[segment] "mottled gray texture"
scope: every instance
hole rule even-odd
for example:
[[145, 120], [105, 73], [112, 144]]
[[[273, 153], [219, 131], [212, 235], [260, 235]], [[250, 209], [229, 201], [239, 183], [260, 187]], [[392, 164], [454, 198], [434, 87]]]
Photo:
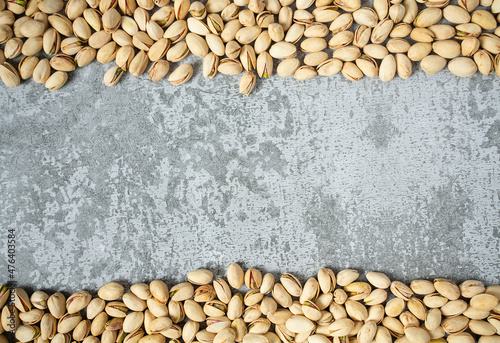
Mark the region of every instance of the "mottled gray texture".
[[[459, 79], [444, 71], [431, 77], [419, 71], [406, 81], [396, 79], [388, 83], [366, 78], [355, 84], [338, 75], [301, 83], [289, 78], [262, 81], [248, 98], [237, 94], [238, 77], [224, 76], [209, 80], [202, 78], [197, 61], [195, 77], [187, 84], [176, 88], [164, 81], [153, 85], [145, 76], [138, 79], [126, 75], [115, 88], [106, 88], [100, 79], [108, 67], [94, 64], [71, 75], [68, 85], [53, 94], [30, 81], [18, 89], [0, 88], [0, 220], [2, 248], [6, 246], [7, 228], [16, 228], [17, 239], [16, 279], [20, 284], [59, 290], [94, 289], [111, 280], [141, 281], [164, 277], [171, 282], [182, 279], [188, 270], [205, 266], [221, 273], [232, 260], [273, 272], [291, 271], [305, 278], [326, 264], [336, 270], [347, 267], [384, 271], [401, 281], [442, 276], [458, 281], [473, 277], [489, 283], [500, 283], [500, 245], [499, 216], [500, 174], [500, 78], [477, 75], [469, 79]], [[0, 264], [1, 276], [7, 270], [7, 262], [2, 258]]]

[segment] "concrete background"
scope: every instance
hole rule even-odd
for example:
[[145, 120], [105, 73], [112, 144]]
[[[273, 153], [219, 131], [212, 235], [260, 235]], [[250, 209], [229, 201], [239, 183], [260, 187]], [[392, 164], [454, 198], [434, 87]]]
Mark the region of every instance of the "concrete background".
[[[202, 78], [200, 60], [196, 60], [193, 80], [176, 88], [164, 80], [154, 85], [147, 77], [125, 76], [115, 88], [106, 88], [101, 81], [107, 67], [95, 63], [71, 74], [68, 85], [53, 93], [29, 80], [16, 89], [0, 88], [0, 236], [3, 256], [7, 255], [8, 228], [16, 231], [14, 280], [27, 287], [68, 291], [83, 289], [94, 290], [110, 280], [133, 282], [162, 278], [172, 282], [183, 280], [189, 270], [204, 266], [222, 274], [230, 261], [276, 273], [287, 271], [302, 277], [312, 276], [321, 266], [383, 271], [400, 281], [441, 276], [457, 281], [472, 278], [489, 283], [500, 283], [499, 197], [500, 193], [500, 79], [493, 75], [459, 79], [445, 70], [431, 77], [418, 70], [409, 80], [396, 79], [388, 83], [366, 78], [354, 84], [339, 75], [300, 83], [291, 78], [264, 80], [248, 98], [238, 93], [239, 77], [219, 76], [212, 80]], [[0, 275], [7, 275], [8, 259], [0, 258]]]

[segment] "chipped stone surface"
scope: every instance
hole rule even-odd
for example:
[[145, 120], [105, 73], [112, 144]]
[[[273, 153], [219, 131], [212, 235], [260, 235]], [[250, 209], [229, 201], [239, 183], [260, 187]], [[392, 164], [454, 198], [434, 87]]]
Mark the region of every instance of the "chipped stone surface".
[[[457, 281], [472, 277], [489, 283], [500, 283], [500, 238], [499, 223], [500, 167], [500, 78], [477, 75], [469, 79], [459, 79], [444, 71], [432, 77], [419, 72], [406, 81], [396, 79], [388, 83], [366, 78], [355, 84], [338, 76], [305, 82], [275, 78], [260, 83], [248, 98], [237, 94], [238, 77], [226, 76], [207, 80], [197, 73], [189, 83], [175, 88], [164, 81], [154, 84], [145, 77], [124, 76], [117, 87], [106, 89], [101, 80], [107, 67], [94, 64], [71, 75], [67, 86], [52, 94], [31, 81], [16, 89], [0, 89], [0, 237], [5, 256], [9, 229], [16, 229], [16, 279], [21, 285], [58, 290], [94, 289], [111, 280], [134, 282], [162, 278], [175, 282], [193, 268], [208, 267], [221, 274], [232, 260], [273, 272], [291, 271], [304, 278], [326, 264], [336, 270], [347, 267], [383, 271], [400, 280], [445, 276]], [[0, 273], [5, 276], [8, 262], [0, 258]]]

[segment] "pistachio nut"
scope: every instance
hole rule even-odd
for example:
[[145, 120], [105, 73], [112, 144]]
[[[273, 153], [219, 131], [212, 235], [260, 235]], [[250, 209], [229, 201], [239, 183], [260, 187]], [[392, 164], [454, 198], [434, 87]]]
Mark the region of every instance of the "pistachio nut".
[[80, 322], [82, 319], [81, 315], [78, 313], [68, 313], [59, 319], [57, 327], [57, 331], [60, 333], [68, 333], [72, 331]]
[[333, 50], [339, 49], [339, 48], [347, 46], [353, 42], [354, 37], [354, 33], [350, 31], [341, 31], [341, 32], [334, 34], [328, 43], [329, 48]]
[[[495, 55], [500, 53], [500, 37], [494, 34], [486, 33], [484, 33], [478, 38], [480, 43], [481, 48], [482, 48]], [[24, 44], [26, 45], [27, 40]], [[24, 47], [23, 45], [23, 49], [24, 51]]]
[[51, 75], [47, 80], [45, 83], [45, 87], [51, 91], [53, 91], [61, 88], [67, 81], [68, 76], [66, 72], [64, 71], [57, 71]]
[[184, 342], [189, 343], [193, 342], [198, 332], [200, 327], [199, 323], [192, 321], [187, 321], [184, 325], [183, 329], [182, 336]]
[[420, 324], [418, 318], [409, 311], [404, 311], [399, 317], [400, 320], [404, 327], [404, 328], [413, 327], [418, 327]]
[[[322, 23], [313, 23], [311, 24], [306, 26], [306, 28], [304, 32], [304, 36], [309, 38], [314, 37], [319, 37], [321, 38], [327, 36], [329, 33], [329, 27]], [[344, 32], [348, 32], [350, 31], [346, 31]]]
[[[294, 44], [286, 42], [279, 42], [272, 45], [269, 50], [270, 55], [274, 58], [278, 59], [295, 57], [296, 55], [296, 47]], [[282, 279], [282, 283], [284, 287], [286, 282], [290, 283], [293, 281], [287, 281], [286, 279], [284, 284], [283, 281], [283, 276]], [[301, 291], [300, 281], [299, 283], [297, 279], [298, 286], [295, 287], [300, 287], [300, 293]], [[292, 295], [288, 289], [286, 290]], [[290, 284], [289, 287], [291, 287]]]
[[302, 306], [297, 300], [293, 301], [291, 306], [288, 309], [295, 315], [303, 315]]
[[342, 14], [332, 21], [329, 27], [329, 30], [332, 31], [332, 34], [335, 34], [339, 32], [344, 31], [350, 28], [351, 27], [354, 20], [352, 14], [348, 13], [343, 13], [345, 14]]
[[263, 12], [259, 12], [256, 17], [256, 23], [259, 27], [264, 28], [268, 28], [270, 24], [274, 23], [274, 16], [271, 12], [267, 11], [261, 11]]
[[43, 12], [48, 14], [55, 13], [60, 11], [64, 8], [64, 4], [62, 0], [39, 0], [41, 1], [37, 1], [38, 8]]
[[[286, 77], [294, 75], [295, 71], [300, 67], [300, 62], [298, 59], [294, 58], [286, 58], [278, 64], [277, 69], [277, 74], [281, 77]], [[268, 315], [267, 313], [267, 307], [268, 309], [267, 303], [270, 302], [266, 299], [273, 299], [275, 298], [265, 298], [263, 301], [263, 305], [261, 305], [261, 309], [263, 309], [263, 314]], [[275, 299], [274, 301], [275, 305], [276, 303], [276, 309], [273, 304], [272, 308], [274, 309], [269, 315], [271, 315], [276, 312], [277, 308], [277, 304]], [[266, 302], [266, 307], [263, 308], [264, 302], [265, 300]]]
[[123, 340], [123, 343], [137, 343], [144, 337], [145, 333], [143, 329], [138, 329], [136, 331], [125, 336]]
[[417, 14], [416, 18], [414, 20], [413, 25], [416, 27], [428, 27], [432, 25], [436, 24], [441, 20], [443, 16], [443, 12], [440, 8], [432, 7], [428, 7], [423, 10]]
[[295, 23], [291, 25], [291, 26], [287, 32], [285, 38], [283, 39], [287, 42], [294, 44], [298, 42], [302, 37], [305, 31], [305, 26], [300, 24]]
[[376, 288], [385, 289], [389, 287], [390, 287], [391, 283], [390, 279], [384, 273], [371, 271], [373, 272], [368, 272], [366, 275], [367, 280]]
[[[127, 307], [132, 311], [143, 311], [147, 308], [147, 304], [145, 300], [138, 298], [134, 293], [128, 292], [130, 293], [123, 293], [122, 300]], [[116, 61], [118, 62], [118, 54], [123, 50], [125, 51], [120, 54], [123, 54], [123, 58], [121, 59], [122, 63], [116, 63], [119, 67], [126, 70], [128, 66], [134, 55], [134, 51], [132, 47], [125, 47], [125, 50], [123, 47], [118, 50], [116, 57]], [[149, 52], [148, 55], [149, 57]]]
[[[33, 71], [33, 75], [32, 76], [35, 82], [38, 83], [45, 83], [48, 78], [50, 75], [50, 64], [48, 59], [44, 58], [39, 61], [38, 62]], [[33, 304], [33, 299], [32, 302]], [[46, 299], [45, 302], [46, 304]]]
[[387, 293], [388, 292], [383, 289], [375, 289], [367, 295], [364, 299], [364, 303], [371, 306], [380, 304], [384, 302], [387, 298]]
[[196, 339], [201, 343], [213, 343], [213, 341], [216, 335], [215, 333], [208, 332], [205, 328], [204, 330], [200, 330], [196, 335]]
[[186, 37], [186, 42], [189, 49], [193, 54], [197, 56], [202, 57], [206, 56], [208, 54], [209, 48], [207, 43], [203, 37], [198, 35], [194, 33], [188, 33]]
[[247, 27], [254, 26], [255, 24], [255, 17], [254, 13], [250, 10], [249, 9], [245, 9], [241, 11], [240, 11], [238, 16], [238, 20], [239, 20], [242, 26]]
[[62, 35], [69, 37], [73, 34], [73, 27], [72, 22], [66, 17], [58, 13], [54, 13], [48, 17], [48, 20], [51, 26], [56, 30]]
[[[331, 324], [329, 325], [328, 329], [330, 333], [333, 337], [339, 337], [346, 336], [351, 332], [354, 327], [354, 323], [351, 319], [347, 318], [343, 318], [336, 320]], [[353, 76], [357, 76], [356, 74]]]
[[[207, 16], [207, 24], [209, 29], [213, 34], [220, 35], [223, 31], [226, 28], [222, 19], [219, 14], [213, 13], [212, 13]], [[231, 22], [230, 27], [227, 31], [230, 31], [239, 30], [241, 24], [239, 25], [233, 20], [232, 20], [227, 23]], [[227, 35], [230, 32], [226, 32]]]
[[[57, 331], [57, 320], [54, 316], [49, 313], [45, 313], [42, 318], [40, 324], [40, 330], [41, 334], [40, 336], [42, 340], [46, 340], [51, 339], [56, 335]], [[46, 81], [50, 77], [46, 77]], [[49, 71], [50, 73], [50, 68]]]
[[[238, 342], [242, 342], [244, 337], [246, 336], [248, 332], [247, 327], [243, 319], [242, 318], [238, 318], [232, 322], [231, 327], [234, 330], [235, 334], [235, 341]], [[269, 334], [270, 333], [266, 333], [265, 335]]]
[[413, 23], [418, 13], [418, 5], [416, 1], [414, 0], [403, 0], [402, 3], [405, 8], [405, 14], [402, 20], [405, 23], [409, 23], [407, 24]]
[[201, 20], [192, 17], [187, 19], [187, 26], [189, 30], [190, 31], [199, 35], [204, 36], [211, 32], [207, 24], [206, 24]]
[[402, 38], [391, 38], [386, 44], [387, 50], [391, 53], [406, 53], [409, 49], [411, 47], [410, 43], [406, 40]]
[[177, 20], [165, 30], [163, 37], [166, 38], [170, 39], [173, 44], [174, 44], [180, 41], [185, 37], [186, 37], [188, 30], [187, 26], [187, 22], [183, 20]]
[[[446, 317], [450, 317], [459, 315], [463, 313], [467, 308], [468, 304], [464, 301], [460, 299], [455, 300], [451, 301], [448, 302], [440, 308], [442, 314]], [[441, 56], [445, 58], [447, 57], [443, 56]]]
[[[132, 285], [130, 288], [131, 292], [135, 295], [140, 299], [145, 301], [150, 298], [152, 297], [151, 293], [149, 289], [149, 285], [148, 285], [144, 283], [139, 283]], [[171, 291], [170, 290], [169, 297], [172, 297]]]
[[[373, 305], [368, 308], [368, 314], [367, 321], [373, 321], [378, 324], [380, 324], [383, 319], [385, 315], [385, 309], [383, 305], [379, 304], [375, 305]], [[398, 66], [398, 54], [395, 55], [396, 60], [397, 68]]]
[[312, 11], [312, 14], [314, 18], [314, 21], [320, 23], [326, 23], [331, 22], [341, 15], [340, 14], [337, 10], [338, 10], [338, 6], [333, 6], [327, 5], [329, 6], [322, 6], [318, 7]]
[[[79, 68], [87, 65], [92, 62], [95, 58], [97, 53], [95, 49], [91, 47], [87, 46], [83, 48], [76, 54], [74, 60]], [[92, 319], [90, 313], [93, 313], [92, 312], [88, 307], [87, 312], [88, 313], [87, 318]], [[104, 305], [101, 306], [104, 307]]]
[[[125, 333], [130, 333], [134, 332], [140, 328], [143, 324], [144, 320], [144, 313], [138, 311], [127, 314], [122, 323], [122, 328]], [[108, 86], [112, 86], [116, 84], [120, 78], [123, 73], [123, 69], [117, 66], [112, 68], [111, 67], [112, 72], [108, 71], [109, 72], [105, 73], [109, 75], [105, 76], [104, 83]], [[171, 324], [166, 329], [170, 327], [172, 323], [170, 319], [166, 317], [161, 317], [166, 319]], [[154, 320], [150, 327], [152, 332], [156, 332], [152, 329], [153, 327]], [[148, 76], [152, 79], [149, 74], [148, 72]]]
[[274, 276], [270, 273], [268, 273], [264, 275], [260, 289], [260, 292], [265, 295], [271, 292], [274, 286], [274, 281], [275, 283]]
[[31, 308], [31, 304], [28, 295], [24, 289], [20, 288], [16, 288], [13, 293], [14, 297], [14, 304], [20, 312], [27, 312], [32, 309]]
[[396, 317], [400, 315], [405, 308], [406, 306], [406, 301], [400, 298], [393, 298], [386, 303], [385, 307], [385, 311], [388, 316], [392, 317]]
[[395, 38], [404, 38], [411, 34], [412, 30], [413, 30], [411, 25], [407, 23], [397, 23], [393, 28], [390, 33], [390, 37]]
[[364, 25], [368, 27], [375, 27], [378, 21], [378, 16], [375, 10], [369, 7], [362, 7], [357, 10], [353, 12], [353, 20], [357, 23], [361, 25]]
[[[284, 6], [279, 10], [278, 15], [278, 22], [282, 27], [285, 33], [288, 30], [293, 23], [293, 10], [288, 6]], [[241, 12], [239, 16], [241, 19]]]
[[366, 298], [371, 292], [371, 287], [368, 283], [364, 282], [352, 282], [344, 287], [344, 290], [351, 300], [362, 300]]
[[[205, 56], [203, 64], [203, 76], [206, 77], [212, 78], [217, 74], [217, 70], [219, 62], [219, 58], [215, 53], [211, 52]], [[230, 305], [228, 305], [228, 310], [227, 314], [229, 318], [230, 318], [231, 313], [229, 309]], [[243, 303], [242, 298], [240, 294], [237, 294], [240, 296], [241, 300], [241, 312], [242, 312]], [[235, 320], [238, 317], [234, 317]], [[228, 303], [231, 304], [231, 301]], [[241, 316], [240, 312], [239, 316]]]
[[[334, 302], [329, 306], [329, 311], [332, 315], [334, 320], [342, 319], [343, 318], [347, 318], [347, 313], [344, 306]], [[364, 59], [365, 56], [361, 56], [360, 59]], [[363, 71], [362, 67], [359, 68]], [[377, 66], [376, 62], [374, 66]], [[378, 71], [378, 66], [377, 69]]]
[[405, 7], [401, 4], [394, 4], [396, 5], [392, 5], [389, 10], [389, 18], [393, 20], [395, 24], [401, 22], [404, 17], [406, 11]]
[[97, 10], [92, 8], [86, 8], [83, 13], [83, 17], [90, 27], [91, 27], [96, 31], [100, 31], [102, 28], [102, 17], [101, 13]]
[[207, 327], [206, 331], [213, 333], [217, 333], [223, 329], [231, 326], [231, 322], [227, 317], [223, 316], [219, 317], [208, 317], [206, 320]]
[[333, 3], [340, 8], [347, 12], [353, 12], [360, 8], [361, 6], [361, 1], [359, 0], [334, 0]]
[[[309, 300], [303, 302], [301, 308], [302, 312], [305, 317], [313, 321], [319, 320], [322, 316], [321, 310], [319, 308], [315, 303]], [[318, 53], [309, 53], [303, 61], [308, 65], [316, 67], [328, 59], [328, 54], [320, 52]], [[307, 60], [307, 57], [313, 55], [313, 57]], [[318, 54], [323, 54], [323, 56], [319, 56]]]
[[462, 314], [470, 319], [475, 319], [479, 320], [487, 318], [490, 314], [490, 312], [488, 311], [479, 310], [475, 309], [469, 305], [465, 311]]
[[394, 23], [391, 19], [385, 19], [381, 21], [372, 29], [371, 39], [372, 43], [376, 44], [380, 44], [384, 42], [392, 31]]
[[[454, 59], [448, 63], [448, 68], [454, 75], [462, 77], [468, 77], [473, 75], [477, 70], [476, 66], [472, 59], [465, 57], [459, 57]], [[462, 315], [454, 317], [442, 319], [441, 325], [445, 332], [449, 334], [459, 333], [464, 331], [468, 327], [469, 319]]]
[[138, 32], [139, 30], [138, 26], [134, 19], [124, 16], [122, 18], [121, 25], [122, 29], [130, 36], [132, 36]]
[[443, 10], [443, 17], [450, 22], [454, 24], [465, 24], [470, 22], [471, 18], [471, 16], [468, 11], [461, 7], [456, 5], [447, 5]]
[[497, 21], [491, 12], [486, 10], [477, 10], [472, 13], [470, 20], [470, 22], [479, 25], [482, 29], [487, 30], [492, 30], [496, 29], [498, 25]]
[[[234, 343], [235, 341], [236, 335], [235, 331], [231, 328], [226, 328], [218, 332], [214, 338], [214, 343], [226, 343], [224, 342], [230, 343]], [[245, 84], [240, 83], [240, 91], [241, 93], [246, 94], [244, 93], [243, 92], [247, 89], [243, 89], [243, 91], [242, 92], [241, 86]], [[249, 89], [250, 93], [252, 89]]]
[[24, 43], [21, 50], [21, 53], [26, 56], [32, 56], [36, 54], [41, 51], [43, 47], [43, 43], [41, 35], [37, 37], [32, 37], [27, 39]]
[[379, 20], [386, 18], [389, 12], [390, 5], [390, 1], [388, 0], [374, 0], [373, 4], [373, 8], [377, 14]]
[[235, 36], [235, 39], [241, 44], [246, 45], [244, 44], [249, 44], [255, 41], [262, 31], [260, 26], [256, 25], [252, 26], [244, 27], [238, 30]]
[[[242, 64], [244, 69], [248, 71], [252, 70], [256, 68], [256, 55], [254, 50], [252, 46], [248, 45], [244, 45], [241, 49], [240, 56], [240, 60]], [[229, 300], [230, 294], [229, 286], [226, 284], [227, 289], [228, 293], [223, 297]], [[260, 292], [260, 290], [259, 289], [259, 293], [264, 294]]]
[[[4, 59], [13, 59], [17, 57], [21, 54], [23, 43], [22, 39], [20, 38], [12, 38], [6, 42], [4, 48]], [[1, 61], [0, 62], [5, 62], [5, 60]], [[9, 293], [10, 295], [10, 290]]]
[[[344, 304], [348, 297], [346, 293], [343, 289], [335, 289], [334, 293], [333, 291], [334, 299], [335, 303], [340, 304]], [[347, 58], [350, 55], [354, 55], [357, 53], [353, 50], [352, 52], [348, 51], [347, 56], [348, 54]]]
[[404, 327], [402, 323], [397, 319], [393, 317], [385, 317], [382, 321], [382, 325], [389, 330], [390, 334], [395, 337], [398, 338], [402, 337], [404, 334]]
[[385, 327], [383, 326], [378, 326], [377, 331], [375, 337], [375, 342], [378, 343], [387, 343], [392, 342], [392, 339], [390, 331]]
[[18, 341], [23, 342], [28, 342], [32, 341], [39, 336], [40, 332], [39, 328], [37, 326], [25, 325], [21, 325], [16, 331], [15, 336]]
[[43, 35], [44, 31], [46, 30], [47, 26], [44, 22], [37, 20], [29, 20], [31, 21], [27, 21], [20, 26], [20, 31], [23, 36], [28, 38], [30, 37], [34, 37]]
[[375, 337], [377, 330], [377, 324], [373, 321], [367, 321], [361, 328], [357, 335], [357, 339], [359, 343], [369, 343], [373, 341]]
[[[219, 71], [223, 74], [227, 74], [232, 75], [238, 74], [242, 71], [240, 68], [241, 64], [239, 61], [235, 60], [238, 63], [233, 63], [231, 59], [224, 59], [220, 61], [219, 67]], [[254, 305], [258, 303], [262, 300], [263, 296], [260, 292], [259, 288], [253, 288], [246, 293], [244, 297], [244, 303], [246, 306], [250, 306]], [[225, 72], [221, 71], [221, 64], [222, 68]]]
[[191, 320], [197, 322], [201, 322], [205, 321], [206, 317], [201, 306], [196, 302], [193, 300], [189, 300], [189, 299], [184, 302], [184, 310], [187, 317]]
[[446, 303], [448, 302], [448, 298], [438, 293], [433, 293], [426, 295], [423, 299], [424, 304], [428, 307], [431, 308], [438, 308], [442, 306]]
[[403, 331], [405, 331], [405, 335], [408, 340], [412, 343], [428, 343], [430, 342], [430, 338], [429, 334], [426, 330], [419, 327], [408, 327]]
[[[39, 59], [35, 56], [26, 56], [19, 62], [18, 68], [19, 74], [22, 80], [29, 79], [33, 74], [34, 69], [38, 63]], [[44, 311], [36, 310], [31, 310], [23, 313], [27, 314], [31, 314], [23, 319], [22, 313], [20, 314], [20, 318], [23, 323], [29, 325], [34, 324], [38, 321], [33, 322], [31, 321], [36, 320], [30, 315], [34, 314], [36, 319], [40, 315], [41, 320], [41, 316], [38, 311], [42, 312], [42, 316]]]
[[293, 18], [293, 22], [296, 23], [304, 25], [312, 24], [313, 23], [315, 19], [314, 15], [310, 12], [306, 10], [302, 10], [298, 9], [299, 10], [294, 11]]
[[[314, 52], [321, 51], [327, 47], [327, 43], [325, 39], [317, 37], [312, 37], [314, 38], [307, 38], [301, 42], [300, 47], [301, 50], [305, 52]], [[290, 293], [289, 289], [287, 287], [287, 290], [293, 297], [295, 293], [296, 293], [298, 289], [294, 290], [294, 294]], [[299, 282], [298, 286], [300, 286], [300, 291], [301, 293], [302, 289]], [[291, 282], [288, 282], [288, 283], [290, 287]], [[300, 293], [299, 295], [296, 296], [300, 296]]]
[[155, 41], [145, 32], [141, 31], [137, 33], [132, 37], [132, 42], [135, 47], [141, 50], [148, 52], [150, 48], [154, 43]]
[[[50, 312], [56, 319], [60, 319], [66, 311], [66, 305], [65, 307], [66, 300], [63, 294], [59, 293], [54, 293], [48, 298], [47, 303], [48, 308]], [[75, 69], [75, 64], [73, 58], [64, 54], [60, 54], [53, 57], [50, 62], [51, 68], [62, 71], [70, 71]], [[67, 75], [66, 73], [53, 73], [57, 75], [54, 77], [50, 76], [45, 85], [48, 89], [47, 82], [51, 79], [53, 80], [49, 83], [52, 87], [55, 83], [57, 87], [57, 80], [65, 82], [61, 86], [67, 81], [63, 79], [65, 74], [67, 79]]]
[[[434, 286], [437, 292], [444, 296], [450, 300], [454, 300], [458, 299], [460, 295], [460, 291], [457, 285], [449, 280], [441, 278], [439, 278], [434, 280]], [[457, 61], [463, 61], [465, 60], [461, 59]], [[464, 10], [462, 8], [458, 7], [462, 10]]]
[[[280, 325], [276, 325], [275, 330], [276, 334], [278, 337], [282, 342], [291, 342], [295, 340], [296, 334], [293, 333], [287, 329], [285, 325], [281, 324]], [[302, 80], [304, 75], [297, 75], [299, 80]], [[309, 74], [306, 70], [305, 76], [307, 77], [309, 75], [310, 77], [310, 71]], [[311, 67], [305, 67], [308, 69]]]
[[218, 300], [210, 300], [212, 301], [207, 301], [203, 307], [203, 310], [206, 315], [211, 317], [215, 317], [222, 316], [226, 315], [227, 309], [227, 308], [226, 304]]
[[[487, 321], [479, 320], [470, 320], [469, 323], [469, 330], [474, 334], [482, 336], [491, 336], [497, 333], [497, 331], [495, 327], [488, 322]], [[479, 71], [480, 70], [480, 66], [478, 66]]]
[[482, 294], [479, 294], [472, 297], [470, 301], [470, 306], [478, 310], [488, 311], [492, 311], [498, 304], [499, 303], [499, 299], [494, 295], [486, 293]]
[[269, 341], [267, 337], [263, 335], [257, 334], [253, 334], [249, 333], [244, 336], [242, 342], [245, 343], [269, 343]]
[[[277, 302], [271, 297], [267, 297], [262, 300], [261, 305], [261, 310], [262, 314], [266, 315], [266, 316], [273, 313], [277, 310]], [[281, 63], [279, 64], [277, 68], [277, 72], [279, 76], [283, 76], [279, 74], [281, 73], [282, 74], [286, 74], [287, 63], [291, 63], [288, 61], [292, 60], [292, 63], [294, 59], [290, 58], [284, 60], [288, 62], [283, 64]], [[289, 67], [293, 68], [293, 64]], [[279, 66], [282, 65], [282, 67]], [[282, 69], [285, 68], [285, 70]], [[289, 76], [291, 75], [286, 75]]]
[[207, 13], [205, 7], [205, 5], [199, 1], [195, 1], [190, 4], [189, 11], [188, 11], [191, 16], [196, 19], [201, 20], [205, 19]]
[[[235, 19], [230, 21], [225, 24], [223, 29], [220, 33], [221, 39], [226, 43], [235, 39], [237, 33], [241, 28], [242, 26], [238, 19]], [[216, 33], [216, 28], [212, 29], [212, 33]], [[210, 21], [209, 26], [212, 25]]]
[[[170, 69], [170, 64], [165, 60], [158, 60], [150, 67], [148, 72], [148, 76], [153, 82], [157, 82], [164, 78], [168, 73]], [[140, 313], [142, 312], [137, 312]], [[162, 317], [165, 318], [167, 317]]]
[[[354, 46], [346, 46], [335, 50], [332, 56], [334, 58], [340, 59], [342, 61], [346, 62], [350, 61], [354, 61], [361, 56], [361, 52], [359, 48]], [[342, 290], [343, 293], [342, 296], [348, 297], [345, 291]], [[338, 280], [338, 275], [337, 277], [337, 282]], [[348, 67], [351, 68], [352, 70], [352, 67]], [[341, 281], [345, 282], [344, 280]], [[335, 297], [335, 292], [334, 295]]]
[[269, 331], [270, 325], [271, 327], [271, 322], [266, 318], [259, 318], [257, 319], [252, 321], [248, 326], [248, 333], [264, 334]]
[[91, 35], [88, 41], [89, 46], [95, 49], [98, 49], [102, 47], [106, 44], [111, 41], [111, 36], [112, 35], [107, 33], [103, 30], [95, 32]]
[[[154, 298], [151, 298], [146, 301], [148, 308], [155, 317], [161, 317], [166, 316], [170, 314], [172, 318], [172, 314], [167, 305], [161, 303]], [[148, 62], [147, 55], [145, 56], [139, 53], [132, 60], [129, 69], [132, 75], [134, 74], [140, 75], [144, 72], [147, 67]], [[178, 303], [173, 301], [169, 303], [169, 307], [173, 307]]]
[[[450, 25], [442, 24], [436, 24], [428, 27], [428, 28], [434, 35], [434, 39], [439, 40], [447, 40], [452, 38], [456, 35], [456, 31], [454, 27]], [[432, 284], [432, 282], [425, 280], [415, 280], [411, 282], [417, 281], [417, 285], [425, 281], [425, 284], [428, 288], [423, 290], [430, 292], [425, 294], [429, 294], [433, 292], [434, 292], [434, 288], [430, 289], [429, 284]]]
[[410, 38], [417, 42], [431, 43], [433, 42], [435, 37], [434, 33], [430, 30], [426, 28], [417, 28], [419, 27], [415, 28], [411, 31]]

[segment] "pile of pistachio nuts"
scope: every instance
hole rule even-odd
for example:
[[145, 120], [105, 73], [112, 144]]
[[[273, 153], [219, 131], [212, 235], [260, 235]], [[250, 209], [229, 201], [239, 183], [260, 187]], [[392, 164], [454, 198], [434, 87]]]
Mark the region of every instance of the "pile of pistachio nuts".
[[[121, 283], [112, 282], [102, 286], [94, 297], [85, 290], [66, 297], [61, 293], [48, 294], [38, 290], [30, 295], [21, 288], [14, 289], [12, 294], [6, 286], [1, 287], [0, 307], [2, 307], [0, 333], [4, 330], [21, 342], [51, 343], [166, 343], [323, 343], [476, 343], [500, 343], [500, 285], [486, 286], [478, 280], [467, 280], [458, 285], [448, 279], [414, 280], [408, 285], [398, 281], [392, 281], [382, 272], [370, 272], [365, 275], [367, 281], [359, 281], [359, 271], [345, 268], [336, 274], [330, 268], [321, 268], [316, 275], [303, 283], [291, 273], [284, 273], [277, 281], [271, 273], [263, 274], [253, 267], [245, 271], [234, 262], [228, 267], [226, 276], [215, 279], [211, 270], [199, 269], [187, 274], [187, 281], [170, 287], [161, 280], [131, 285], [128, 291]], [[0, 334], [0, 343], [7, 343], [7, 337]], [[13, 304], [6, 304], [9, 294]]]
[[[0, 0], [0, 77], [7, 86], [13, 87], [30, 78], [54, 91], [66, 83], [69, 72], [89, 64], [95, 59], [102, 64], [114, 63], [104, 75], [104, 83], [109, 86], [115, 85], [126, 70], [136, 78], [146, 72], [155, 83], [167, 76], [172, 85], [181, 85], [193, 76], [193, 66], [181, 61], [190, 53], [203, 58], [203, 76], [213, 78], [217, 73], [232, 75], [244, 73], [240, 80], [239, 91], [247, 95], [254, 89], [257, 79], [270, 77], [274, 72], [283, 77], [293, 76], [298, 80], [308, 80], [318, 75], [331, 76], [341, 72], [348, 80], [356, 81], [364, 77], [378, 77], [383, 81], [392, 80], [396, 75], [404, 79], [409, 78], [417, 61], [424, 73], [435, 74], [447, 66], [450, 72], [461, 77], [469, 77], [478, 72], [487, 75], [496, 72], [500, 77], [500, 0], [427, 0], [371, 0], [363, 8], [360, 0], [209, 0], [203, 1], [174, 0]], [[13, 59], [19, 61], [16, 68]]]

